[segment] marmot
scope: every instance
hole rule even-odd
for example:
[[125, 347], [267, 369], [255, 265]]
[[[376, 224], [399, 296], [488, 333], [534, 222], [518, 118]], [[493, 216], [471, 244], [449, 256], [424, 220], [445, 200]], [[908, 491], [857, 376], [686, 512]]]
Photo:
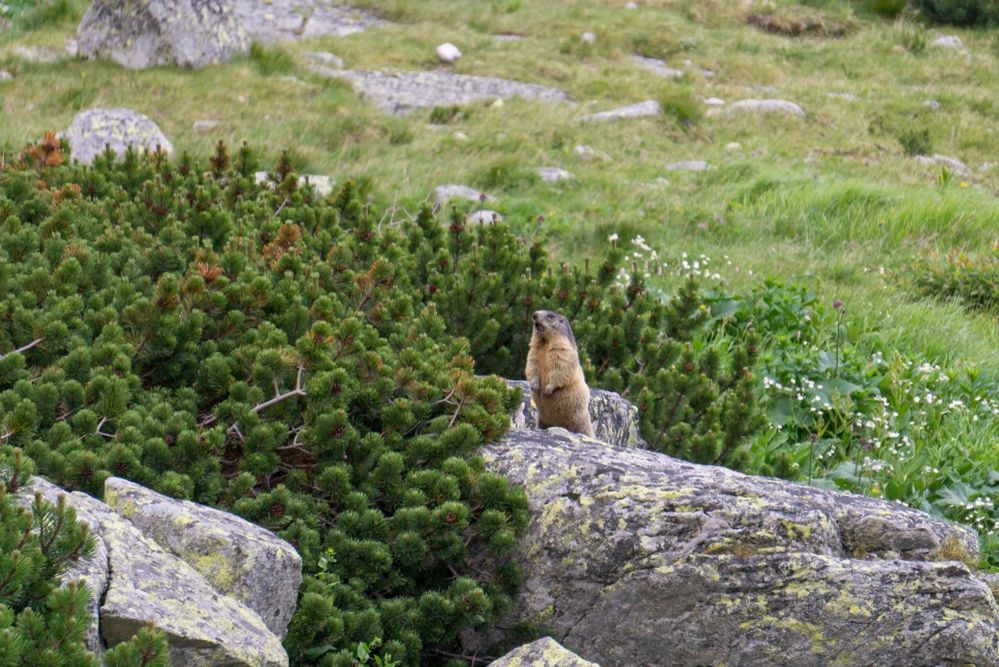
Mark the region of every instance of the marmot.
[[538, 410], [538, 428], [559, 427], [592, 437], [594, 433], [589, 414], [589, 392], [579, 360], [577, 345], [568, 321], [564, 316], [556, 312], [541, 310], [533, 313], [534, 328], [526, 364], [525, 374], [530, 385], [534, 402]]

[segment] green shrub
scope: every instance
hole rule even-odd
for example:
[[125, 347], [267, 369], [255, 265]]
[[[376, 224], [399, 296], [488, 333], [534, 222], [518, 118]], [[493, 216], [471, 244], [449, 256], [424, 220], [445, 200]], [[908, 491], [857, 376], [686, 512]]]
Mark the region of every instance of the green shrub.
[[932, 153], [932, 145], [929, 130], [909, 127], [905, 127], [898, 130], [896, 136], [906, 155], [912, 156], [927, 155]]
[[593, 384], [625, 392], [641, 404], [643, 433], [656, 448], [700, 460], [736, 464], [745, 458], [744, 437], [755, 428], [751, 355], [743, 348], [706, 347], [693, 340], [707, 319], [693, 284], [672, 299], [648, 291], [636, 272], [619, 284], [624, 255], [615, 246], [596, 274], [566, 268], [549, 273], [546, 252], [525, 245], [504, 225], [444, 226], [427, 210], [403, 225], [380, 225], [360, 188], [350, 182], [329, 199], [299, 186], [289, 158], [283, 159], [266, 184], [255, 183], [256, 160], [246, 146], [231, 158], [221, 144], [208, 166], [187, 158], [100, 155], [91, 168], [64, 164], [54, 139], [0, 173], [0, 352], [0, 438], [27, 451], [43, 472], [65, 487], [99, 494], [108, 475], [120, 475], [169, 494], [227, 508], [278, 532], [301, 552], [307, 575], [285, 645], [296, 664], [350, 665], [362, 644], [384, 661], [436, 664], [456, 649], [459, 630], [484, 628], [505, 611], [520, 575], [508, 558], [527, 519], [525, 494], [484, 469], [475, 448], [505, 432], [518, 394], [484, 371], [522, 377], [532, 309], [554, 306], [572, 317]]
[[[80, 582], [72, 581], [60, 587], [60, 579], [69, 565], [93, 553], [93, 539], [85, 525], [77, 522], [74, 508], [64, 502], [63, 496], [55, 507], [36, 494], [29, 510], [16, 503], [13, 494], [26, 484], [32, 471], [32, 464], [20, 450], [6, 447], [0, 454], [0, 664], [22, 667], [97, 667], [101, 662], [84, 647], [84, 636], [91, 621], [87, 607], [92, 592]], [[161, 633], [145, 630], [131, 640], [108, 651], [108, 664], [114, 667], [165, 667], [167, 655], [165, 640]]]
[[896, 43], [901, 46], [907, 51], [915, 55], [925, 52], [927, 45], [926, 29], [921, 26], [916, 24], [903, 23], [894, 30], [894, 39]]
[[662, 116], [670, 123], [675, 123], [686, 129], [698, 124], [704, 116], [699, 102], [693, 96], [686, 92], [669, 92], [659, 97], [659, 102]]
[[908, 6], [908, 0], [866, 0], [865, 7], [870, 11], [879, 16], [886, 18], [895, 18]]
[[931, 19], [938, 22], [964, 26], [991, 25], [999, 22], [999, 0], [916, 0], [915, 4], [927, 16]]
[[999, 312], [999, 245], [995, 245], [990, 253], [970, 254], [954, 252], [946, 255], [930, 254], [915, 260], [903, 274], [903, 278], [920, 294], [936, 298], [957, 299], [972, 307]]

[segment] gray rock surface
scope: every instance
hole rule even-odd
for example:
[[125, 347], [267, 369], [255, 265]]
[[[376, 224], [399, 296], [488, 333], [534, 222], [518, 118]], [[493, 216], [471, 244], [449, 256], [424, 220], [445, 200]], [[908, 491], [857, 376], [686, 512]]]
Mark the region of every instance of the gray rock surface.
[[[750, 477], [718, 467], [694, 465], [641, 449], [611, 447], [555, 429], [544, 431], [511, 431], [503, 440], [480, 449], [488, 471], [503, 475], [527, 490], [532, 521], [516, 552], [526, 578], [504, 628], [522, 620], [548, 628], [555, 639], [605, 667], [668, 664], [675, 667], [699, 665], [771, 666], [995, 665], [999, 664], [999, 611], [991, 590], [961, 563], [942, 558], [978, 559], [978, 541], [972, 530], [943, 522], [901, 505], [771, 479]], [[497, 638], [465, 635], [467, 650]]]
[[943, 107], [939, 101], [932, 99], [928, 99], [923, 102], [923, 106], [928, 109], [932, 111], [938, 111]]
[[[105, 579], [103, 591], [94, 596], [99, 605], [99, 627], [102, 641], [109, 647], [128, 640], [140, 629], [150, 623], [165, 633], [169, 647], [170, 663], [173, 667], [224, 665], [228, 667], [287, 667], [288, 659], [279, 639], [271, 633], [257, 614], [241, 603], [214, 590], [200, 574], [180, 559], [167, 552], [130, 522], [102, 502], [80, 492], [66, 494], [81, 521], [86, 522], [106, 548], [95, 553], [95, 561], [104, 558], [105, 570], [99, 563], [84, 564], [86, 575], [99, 590], [101, 577]], [[40, 489], [46, 497], [54, 500], [63, 491], [42, 480], [33, 480], [32, 489]]]
[[462, 53], [458, 47], [451, 43], [442, 43], [436, 49], [436, 54], [439, 60], [445, 63], [452, 63], [461, 58]]
[[[590, 387], [590, 398], [589, 409], [596, 439], [616, 447], [636, 447], [645, 448], [646, 444], [640, 433], [637, 408], [613, 392]], [[522, 389], [522, 402], [512, 417], [512, 428], [517, 429], [537, 430], [537, 409], [533, 402], [528, 382], [519, 380], [507, 380], [508, 385]]]
[[664, 167], [669, 171], [704, 171], [710, 169], [710, 164], [703, 160], [694, 160], [692, 161], [683, 161], [668, 163]]
[[926, 166], [944, 166], [953, 171], [961, 174], [965, 174], [969, 172], [968, 166], [961, 161], [955, 158], [939, 154], [929, 156], [917, 156], [916, 161], [920, 164]]
[[955, 35], [948, 35], [944, 36], [941, 36], [933, 40], [930, 44], [930, 46], [935, 47], [954, 50], [959, 50], [964, 48], [963, 42], [959, 36]]
[[5, 81], [9, 81], [14, 79], [14, 76], [8, 71], [4, 70], [0, 70], [0, 82]]
[[660, 113], [660, 104], [654, 100], [648, 100], [646, 101], [610, 110], [589, 114], [582, 116], [579, 120], [594, 122], [602, 122], [623, 119], [638, 118], [655, 116]]
[[234, 515], [190, 502], [173, 499], [126, 480], [112, 477], [105, 482], [105, 502], [116, 512], [128, 520], [148, 537], [196, 570], [219, 592], [238, 600], [258, 614], [271, 632], [282, 638], [296, 606], [299, 587], [302, 581], [302, 559], [292, 546], [267, 530]]
[[69, 141], [72, 158], [84, 164], [91, 164], [95, 157], [104, 151], [107, 145], [119, 155], [125, 152], [128, 146], [132, 146], [137, 150], [154, 152], [158, 147], [168, 155], [173, 155], [173, 146], [155, 123], [143, 114], [128, 109], [118, 108], [110, 109], [92, 109], [77, 114], [70, 126], [64, 133], [65, 138]]
[[193, 131], [199, 133], [207, 133], [217, 128], [221, 124], [220, 121], [212, 119], [196, 120], [192, 125]]
[[85, 58], [110, 59], [127, 68], [138, 69], [167, 65], [197, 68], [225, 62], [249, 49], [250, 42], [234, 15], [231, 6], [224, 0], [95, 0], [85, 14], [77, 30], [78, 53]]
[[232, 5], [234, 14], [251, 40], [264, 44], [309, 39], [322, 36], [344, 37], [371, 28], [382, 26], [386, 23], [368, 12], [347, 5], [325, 0], [228, 0]]
[[772, 114], [790, 116], [801, 118], [805, 118], [805, 113], [800, 106], [787, 100], [773, 99], [745, 99], [733, 103], [724, 110], [727, 115], [748, 114], [759, 114], [763, 115]]
[[339, 78], [350, 82], [359, 94], [373, 101], [382, 111], [398, 114], [406, 114], [416, 109], [465, 104], [473, 102], [508, 98], [516, 96], [550, 102], [570, 102], [571, 98], [560, 90], [540, 85], [491, 77], [464, 75], [443, 71], [415, 72], [395, 72], [344, 70], [327, 69], [321, 72], [313, 68], [314, 72], [330, 78]]
[[456, 184], [445, 184], [434, 187], [435, 202], [438, 206], [442, 206], [452, 199], [462, 199], [472, 201], [494, 201], [495, 198], [473, 188], [467, 186]]
[[665, 62], [659, 59], [645, 57], [637, 55], [632, 55], [632, 61], [659, 76], [670, 79], [680, 78], [684, 75], [684, 71], [668, 67]]
[[513, 650], [502, 657], [490, 663], [489, 667], [600, 667], [594, 663], [582, 659], [549, 637], [546, 637]]
[[555, 183], [563, 181], [567, 181], [575, 179], [575, 175], [564, 169], [553, 167], [540, 167], [535, 169], [535, 173], [545, 182], [550, 183]]

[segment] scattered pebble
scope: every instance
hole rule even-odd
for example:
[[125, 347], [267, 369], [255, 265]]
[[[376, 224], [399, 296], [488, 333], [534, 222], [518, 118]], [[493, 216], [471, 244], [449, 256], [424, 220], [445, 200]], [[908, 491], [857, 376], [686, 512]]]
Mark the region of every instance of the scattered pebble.
[[916, 161], [920, 164], [926, 166], [938, 165], [946, 167], [952, 171], [959, 173], [965, 174], [969, 171], [966, 164], [955, 158], [938, 154], [930, 156], [917, 156]]
[[834, 98], [841, 99], [849, 101], [859, 101], [858, 97], [850, 93], [836, 92], [830, 92], [825, 95], [830, 98]]
[[936, 100], [932, 99], [928, 99], [923, 102], [923, 106], [928, 109], [932, 111], [939, 111], [942, 107], [941, 103]]
[[579, 157], [585, 160], [590, 160], [597, 159], [603, 161], [612, 161], [611, 157], [606, 152], [599, 151], [588, 145], [576, 145], [574, 148], [574, 153]]
[[725, 145], [725, 150], [729, 152], [738, 152], [742, 150], [742, 145], [737, 142], [731, 142]]
[[728, 115], [747, 113], [770, 114], [779, 114], [792, 116], [800, 118], [805, 118], [805, 112], [797, 104], [785, 100], [773, 99], [747, 99], [735, 102], [725, 110]]
[[594, 44], [597, 39], [596, 35], [592, 32], [584, 32], [581, 36], [582, 41], [589, 44]]
[[13, 80], [14, 76], [8, 71], [4, 70], [0, 70], [0, 81], [6, 81]]
[[494, 198], [473, 188], [467, 186], [456, 184], [445, 184], [434, 187], [435, 199], [436, 204], [440, 206], [452, 199], [463, 199], [471, 201], [493, 201]]
[[470, 138], [467, 134], [461, 131], [455, 131], [452, 136], [457, 140], [462, 141], [466, 141]]
[[703, 102], [705, 105], [710, 106], [720, 107], [725, 105], [725, 101], [719, 98], [715, 97], [704, 99]]
[[625, 5], [625, 9], [630, 10], [632, 10], [637, 9], [638, 5], [634, 2], [629, 2]]
[[453, 43], [443, 43], [436, 48], [436, 54], [441, 61], [447, 63], [452, 63], [458, 60], [462, 56], [462, 52]]
[[666, 78], [678, 78], [684, 76], [684, 72], [681, 70], [674, 69], [667, 66], [664, 61], [654, 58], [649, 58], [637, 55], [633, 55], [632, 60], [643, 67], [660, 76]]

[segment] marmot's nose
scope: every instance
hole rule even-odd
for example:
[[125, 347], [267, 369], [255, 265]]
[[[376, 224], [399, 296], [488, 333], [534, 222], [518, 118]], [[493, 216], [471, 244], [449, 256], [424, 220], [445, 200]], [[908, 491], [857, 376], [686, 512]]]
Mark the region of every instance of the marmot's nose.
[[534, 322], [538, 322], [539, 321], [541, 316], [540, 311], [535, 311], [532, 316]]

